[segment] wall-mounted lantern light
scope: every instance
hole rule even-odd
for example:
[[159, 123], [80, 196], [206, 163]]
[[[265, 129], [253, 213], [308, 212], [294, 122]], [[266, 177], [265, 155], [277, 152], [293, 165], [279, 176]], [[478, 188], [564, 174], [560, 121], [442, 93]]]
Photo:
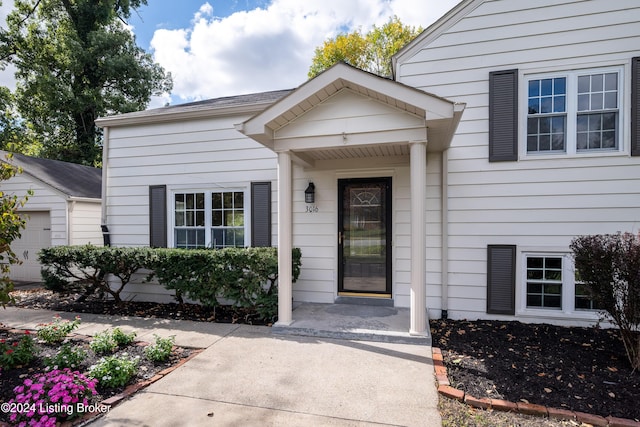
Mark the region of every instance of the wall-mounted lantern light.
[[314, 203], [315, 201], [315, 186], [311, 181], [305, 191], [305, 203]]

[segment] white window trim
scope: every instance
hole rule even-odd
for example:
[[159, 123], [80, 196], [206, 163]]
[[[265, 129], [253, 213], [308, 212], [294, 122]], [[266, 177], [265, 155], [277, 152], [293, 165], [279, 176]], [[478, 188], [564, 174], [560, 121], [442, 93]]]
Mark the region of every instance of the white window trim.
[[[518, 133], [519, 139], [519, 160], [536, 160], [552, 158], [580, 158], [628, 155], [630, 149], [628, 128], [630, 117], [628, 104], [630, 97], [626, 95], [627, 79], [630, 78], [630, 74], [623, 65], [614, 65], [610, 66], [600, 66], [592, 68], [576, 68], [569, 70], [564, 69], [552, 70], [522, 70], [519, 75], [518, 120], [519, 129]], [[614, 150], [590, 150], [578, 152], [576, 140], [576, 120], [569, 120], [576, 117], [577, 107], [577, 75], [618, 72], [618, 148]], [[567, 77], [567, 132], [565, 144], [565, 152], [535, 153], [527, 153], [528, 81], [542, 78]]]
[[[551, 249], [547, 250], [539, 248], [524, 248], [517, 253], [518, 261], [516, 265], [520, 273], [517, 277], [516, 282], [516, 315], [526, 317], [547, 318], [551, 319], [556, 318], [562, 319], [571, 318], [579, 320], [597, 321], [600, 317], [600, 311], [596, 310], [575, 309], [575, 270], [573, 258], [570, 252], [565, 249]], [[527, 266], [526, 259], [529, 257], [558, 257], [562, 258], [562, 273], [563, 277], [562, 286], [562, 305], [561, 309], [555, 309], [527, 307]]]
[[175, 248], [175, 214], [174, 203], [176, 194], [187, 193], [205, 193], [205, 248], [211, 248], [211, 235], [212, 221], [211, 212], [212, 208], [211, 197], [211, 193], [234, 192], [242, 192], [244, 199], [244, 247], [249, 247], [251, 240], [251, 226], [251, 207], [250, 186], [235, 186], [210, 188], [173, 186], [168, 188], [167, 207], [167, 217], [168, 221], [167, 240], [168, 247]]

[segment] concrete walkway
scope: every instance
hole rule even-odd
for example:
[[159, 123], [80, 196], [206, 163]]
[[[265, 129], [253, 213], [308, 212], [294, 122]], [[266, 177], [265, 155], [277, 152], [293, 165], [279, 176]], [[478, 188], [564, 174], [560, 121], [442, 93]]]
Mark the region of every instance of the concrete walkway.
[[[138, 340], [153, 341], [153, 334], [164, 336], [176, 335], [176, 345], [204, 349], [202, 353], [168, 375], [113, 408], [104, 416], [92, 422], [92, 426], [338, 426], [441, 426], [441, 420], [437, 408], [438, 398], [435, 385], [430, 346], [400, 343], [378, 342], [302, 336], [276, 335], [267, 327], [81, 314], [82, 323], [76, 332], [91, 335], [98, 331], [117, 326], [126, 331], [136, 331]], [[13, 328], [35, 328], [36, 324], [50, 321], [55, 312], [8, 307], [0, 310], [0, 323]], [[73, 313], [60, 313], [63, 318], [74, 318]]]

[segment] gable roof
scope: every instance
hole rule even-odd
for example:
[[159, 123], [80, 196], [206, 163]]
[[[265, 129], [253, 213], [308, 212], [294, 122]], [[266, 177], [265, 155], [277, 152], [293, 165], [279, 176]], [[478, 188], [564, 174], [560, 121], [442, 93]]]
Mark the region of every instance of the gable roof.
[[[278, 131], [291, 124], [340, 92], [346, 91], [372, 100], [382, 105], [386, 105], [401, 113], [421, 120], [421, 128], [412, 129], [413, 133], [407, 133], [407, 129], [394, 129], [388, 128], [386, 133], [376, 129], [387, 136], [400, 137], [399, 141], [426, 140], [426, 130], [429, 129], [429, 146], [436, 150], [442, 150], [449, 144], [465, 105], [448, 100], [412, 87], [359, 69], [347, 64], [339, 62], [307, 82], [260, 113], [241, 124], [236, 125], [237, 130], [275, 151], [285, 150], [300, 151], [327, 149], [344, 150], [346, 137], [355, 144], [378, 144], [369, 135], [353, 129], [349, 129], [346, 123], [336, 123], [329, 133], [316, 134], [305, 142], [295, 138], [287, 141], [287, 137], [278, 136]], [[321, 137], [321, 142], [313, 137]], [[308, 144], [316, 144], [312, 148]], [[397, 135], [396, 130], [403, 134]], [[295, 146], [286, 145], [291, 143]]]
[[[36, 158], [14, 153], [13, 158], [10, 163], [23, 169], [23, 172], [54, 188], [69, 197], [101, 199], [102, 175], [102, 170], [98, 168], [90, 167], [72, 163], [48, 159]], [[0, 150], [0, 161], [6, 162], [6, 158], [7, 152]]]
[[188, 103], [110, 116], [97, 119], [96, 124], [101, 127], [134, 125], [140, 123], [148, 123], [199, 118], [233, 114], [254, 113], [260, 112], [275, 102], [289, 94], [293, 89], [282, 90], [223, 97]]

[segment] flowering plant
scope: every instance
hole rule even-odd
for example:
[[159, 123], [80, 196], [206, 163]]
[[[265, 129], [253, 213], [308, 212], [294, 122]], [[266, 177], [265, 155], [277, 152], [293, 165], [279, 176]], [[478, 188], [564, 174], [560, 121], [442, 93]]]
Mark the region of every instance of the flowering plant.
[[0, 368], [9, 369], [19, 365], [27, 365], [35, 356], [36, 351], [34, 343], [29, 331], [25, 331], [25, 335], [18, 341], [15, 341], [10, 344], [4, 339], [0, 339]]
[[37, 325], [37, 337], [50, 344], [62, 342], [70, 332], [76, 329], [80, 323], [80, 317], [76, 316], [74, 320], [71, 321], [62, 319], [59, 315], [55, 315], [52, 322], [44, 324]]
[[14, 387], [15, 397], [8, 402], [17, 410], [10, 415], [10, 422], [21, 425], [55, 426], [57, 421], [72, 419], [84, 413], [83, 409], [90, 404], [90, 400], [96, 393], [96, 381], [88, 378], [79, 372], [68, 369], [63, 369], [35, 375], [25, 380], [22, 386]]
[[43, 361], [48, 370], [53, 369], [57, 369], [68, 368], [77, 369], [87, 356], [86, 352], [79, 346], [73, 347], [68, 343], [61, 346], [58, 352], [57, 351], [53, 357], [45, 357]]
[[105, 357], [101, 358], [97, 364], [92, 366], [89, 370], [88, 376], [97, 379], [100, 386], [106, 388], [110, 388], [123, 386], [128, 383], [131, 378], [136, 374], [139, 362], [139, 356], [130, 358], [127, 353], [122, 353], [120, 357], [114, 356]]

